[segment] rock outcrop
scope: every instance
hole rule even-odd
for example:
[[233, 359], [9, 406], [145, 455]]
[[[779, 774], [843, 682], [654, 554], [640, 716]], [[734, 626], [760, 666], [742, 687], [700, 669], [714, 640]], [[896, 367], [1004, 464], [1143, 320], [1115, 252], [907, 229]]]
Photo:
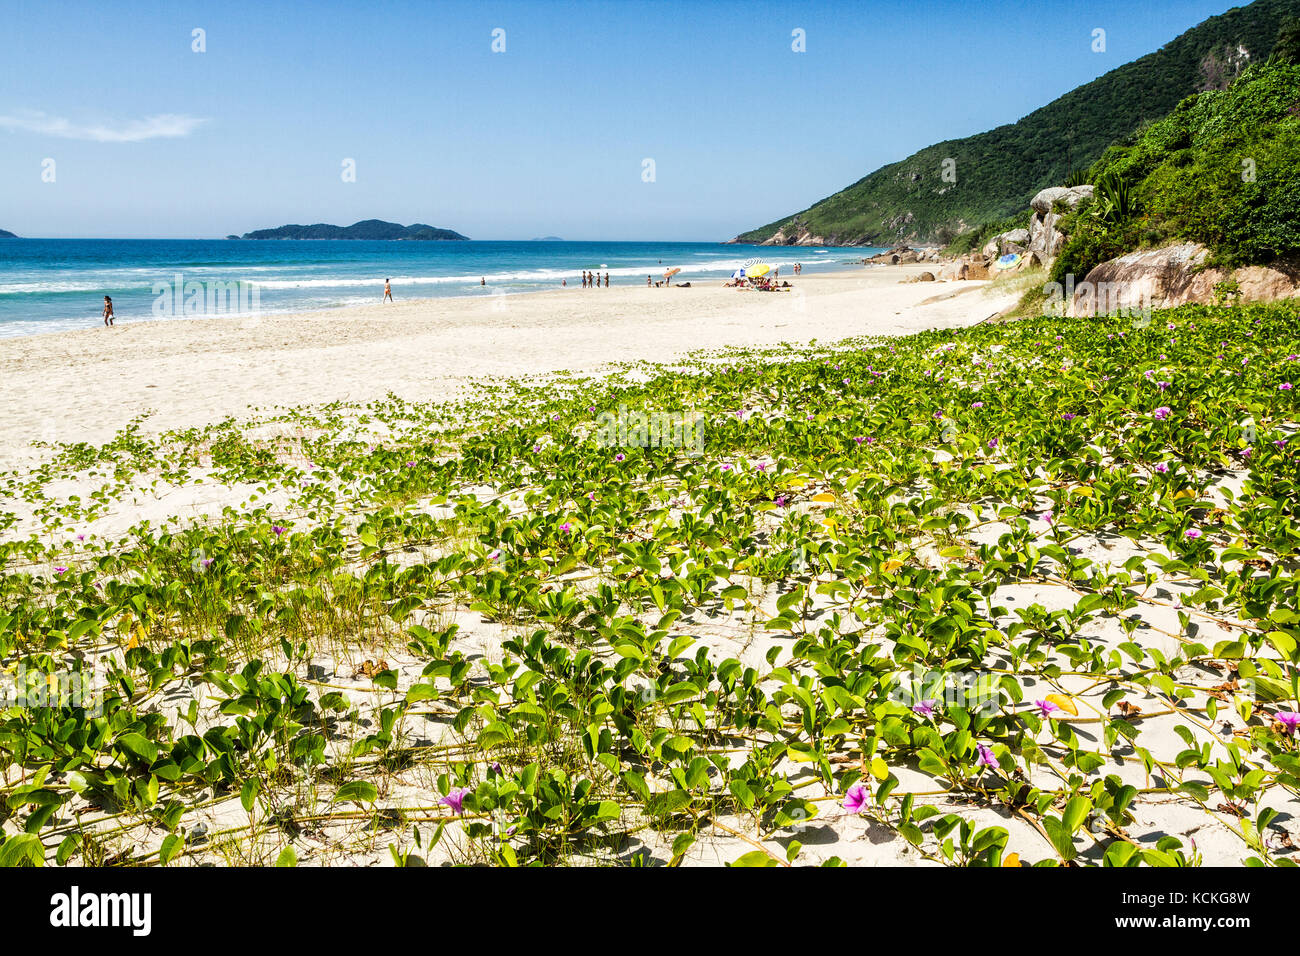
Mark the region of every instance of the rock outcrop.
[[922, 262], [938, 262], [940, 258], [938, 249], [915, 249], [906, 245], [900, 245], [888, 251], [874, 255], [863, 260], [864, 264], [884, 264], [888, 265], [911, 264]]
[[1090, 185], [1073, 187], [1051, 187], [1040, 191], [1031, 201], [1032, 215], [1024, 254], [1029, 261], [1048, 268], [1059, 253], [1067, 237], [1056, 227], [1064, 213], [1078, 206], [1084, 199], [1093, 196], [1094, 187]]
[[1279, 262], [1264, 266], [1253, 266], [1231, 271], [1220, 268], [1203, 268], [1210, 251], [1200, 244], [1184, 243], [1160, 248], [1134, 252], [1100, 264], [1091, 270], [1082, 282], [1062, 290], [1071, 303], [1071, 315], [1086, 316], [1116, 312], [1132, 312], [1174, 307], [1192, 302], [1257, 301], [1292, 297], [1300, 293], [1300, 262]]

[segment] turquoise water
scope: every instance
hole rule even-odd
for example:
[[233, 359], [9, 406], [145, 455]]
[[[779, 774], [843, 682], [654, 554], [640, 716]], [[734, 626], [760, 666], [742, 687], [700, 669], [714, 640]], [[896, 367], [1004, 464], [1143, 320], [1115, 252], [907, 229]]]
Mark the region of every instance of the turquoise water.
[[754, 257], [781, 270], [782, 278], [794, 278], [790, 266], [801, 262], [806, 273], [842, 269], [879, 249], [766, 247], [702, 243], [486, 241], [98, 240], [64, 239], [0, 240], [0, 337], [90, 327], [100, 322], [104, 295], [112, 296], [116, 315], [123, 321], [170, 320], [258, 311], [264, 314], [318, 310], [380, 301], [385, 278], [390, 278], [395, 299], [512, 294], [579, 285], [582, 270], [609, 272], [611, 285], [644, 284], [647, 274], [659, 279], [668, 267], [683, 269], [673, 282], [720, 280]]

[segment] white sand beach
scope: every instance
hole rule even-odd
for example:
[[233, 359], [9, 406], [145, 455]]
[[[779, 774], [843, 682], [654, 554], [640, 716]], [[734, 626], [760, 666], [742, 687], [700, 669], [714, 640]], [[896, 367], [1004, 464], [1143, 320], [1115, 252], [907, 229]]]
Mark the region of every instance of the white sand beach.
[[117, 325], [0, 341], [0, 401], [8, 412], [0, 424], [0, 462], [10, 467], [32, 460], [32, 442], [103, 442], [146, 411], [146, 432], [202, 425], [258, 408], [379, 399], [391, 391], [412, 401], [448, 398], [472, 379], [499, 378], [564, 370], [591, 375], [610, 362], [670, 360], [694, 350], [836, 339], [970, 325], [1012, 305], [1017, 295], [985, 289], [987, 282], [903, 282], [925, 270], [925, 266], [873, 266], [850, 272], [796, 277], [791, 292], [766, 293], [725, 288], [717, 279], [694, 283], [691, 288], [655, 288], [633, 285], [485, 297], [400, 300], [395, 303], [295, 315], [147, 321], [121, 316]]

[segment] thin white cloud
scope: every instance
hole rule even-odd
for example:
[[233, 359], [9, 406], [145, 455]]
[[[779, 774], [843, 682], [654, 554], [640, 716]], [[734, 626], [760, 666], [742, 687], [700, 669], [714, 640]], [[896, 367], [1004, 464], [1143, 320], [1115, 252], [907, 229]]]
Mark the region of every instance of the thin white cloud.
[[181, 114], [159, 114], [122, 122], [76, 123], [65, 118], [53, 116], [40, 112], [31, 111], [15, 115], [0, 115], [0, 129], [33, 133], [70, 139], [109, 143], [137, 142], [157, 138], [175, 138], [187, 136], [205, 122], [205, 119]]

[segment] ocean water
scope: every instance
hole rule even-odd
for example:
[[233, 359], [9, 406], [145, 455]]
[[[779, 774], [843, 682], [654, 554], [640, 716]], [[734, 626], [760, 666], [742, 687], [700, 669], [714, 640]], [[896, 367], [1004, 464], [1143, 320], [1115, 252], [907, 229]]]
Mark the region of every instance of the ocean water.
[[0, 338], [100, 325], [104, 295], [112, 296], [116, 315], [123, 321], [176, 320], [258, 312], [266, 314], [320, 310], [381, 301], [385, 277], [390, 279], [395, 299], [513, 294], [578, 285], [583, 270], [609, 272], [611, 285], [644, 284], [647, 274], [659, 279], [667, 268], [681, 268], [673, 282], [721, 281], [749, 259], [758, 258], [781, 270], [781, 277], [793, 279], [792, 264], [801, 262], [805, 273], [843, 269], [880, 250], [866, 247], [836, 248], [763, 247], [714, 243], [519, 241], [386, 241], [0, 239]]

